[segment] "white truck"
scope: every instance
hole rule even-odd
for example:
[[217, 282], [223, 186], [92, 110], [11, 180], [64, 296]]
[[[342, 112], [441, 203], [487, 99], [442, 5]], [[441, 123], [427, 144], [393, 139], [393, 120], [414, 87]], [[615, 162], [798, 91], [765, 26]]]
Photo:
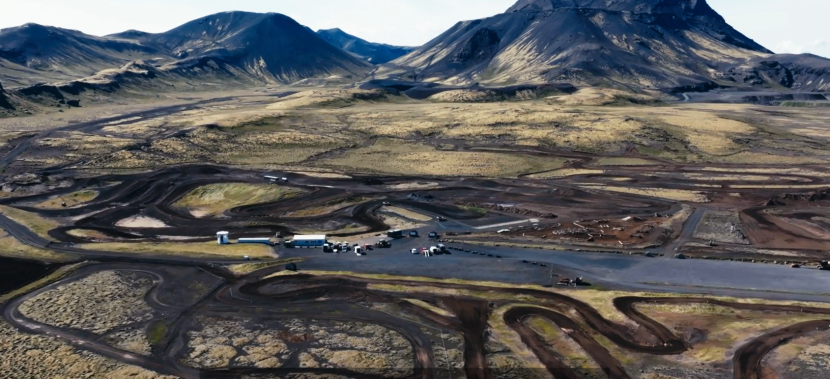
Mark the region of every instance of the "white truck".
[[440, 253], [442, 251], [436, 246], [431, 246], [429, 249], [430, 255], [435, 255]]
[[443, 244], [438, 244], [437, 247], [438, 248], [440, 252], [444, 253], [447, 252], [447, 249], [445, 245]]
[[363, 253], [363, 248], [359, 246], [355, 246], [357, 247], [354, 247], [354, 251], [356, 255], [361, 256], [365, 253]]

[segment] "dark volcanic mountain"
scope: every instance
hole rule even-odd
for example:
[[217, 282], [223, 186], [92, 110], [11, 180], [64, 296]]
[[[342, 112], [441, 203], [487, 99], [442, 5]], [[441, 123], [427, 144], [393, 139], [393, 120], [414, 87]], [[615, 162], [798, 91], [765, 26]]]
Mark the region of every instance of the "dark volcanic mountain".
[[248, 74], [272, 81], [287, 83], [311, 77], [335, 75], [346, 76], [361, 76], [371, 68], [367, 63], [325, 42], [312, 31], [285, 15], [272, 13], [264, 14], [241, 12], [224, 12], [193, 21], [164, 33], [141, 36], [135, 39], [142, 43], [155, 46], [184, 61], [184, 65], [204, 65], [208, 62], [227, 64]]
[[101, 70], [119, 66], [130, 60], [144, 59], [156, 53], [155, 49], [128, 41], [87, 35], [82, 32], [35, 24], [27, 24], [17, 27], [0, 30], [0, 76], [15, 84], [24, 85], [40, 81], [63, 80], [87, 76]]
[[4, 90], [2, 86], [2, 83], [0, 83], [0, 109], [10, 110], [14, 109], [8, 98], [8, 96]]
[[762, 59], [772, 53], [734, 29], [703, 0], [521, 0], [505, 12], [486, 19], [461, 22], [417, 50], [390, 63], [379, 75], [385, 73], [411, 77], [415, 74], [418, 80], [435, 80], [450, 83], [539, 83], [564, 81], [579, 84], [607, 84], [641, 88], [671, 88], [709, 82], [715, 79], [718, 68], [735, 66], [751, 59]]
[[374, 64], [382, 64], [398, 58], [414, 50], [412, 47], [405, 47], [369, 42], [344, 32], [338, 28], [333, 29], [319, 30], [316, 33], [322, 38], [331, 44], [339, 48], [356, 55]]
[[284, 15], [271, 13], [224, 12], [202, 18], [163, 33], [153, 34], [132, 30], [104, 37], [95, 37], [76, 31], [30, 24], [0, 31], [0, 79], [21, 86], [42, 82], [79, 79], [107, 69], [116, 69], [134, 61], [151, 62], [164, 73], [190, 77], [217, 78], [247, 82], [273, 82], [286, 83], [312, 77], [326, 77], [334, 75], [359, 79], [371, 69], [371, 65], [323, 40], [312, 31]]

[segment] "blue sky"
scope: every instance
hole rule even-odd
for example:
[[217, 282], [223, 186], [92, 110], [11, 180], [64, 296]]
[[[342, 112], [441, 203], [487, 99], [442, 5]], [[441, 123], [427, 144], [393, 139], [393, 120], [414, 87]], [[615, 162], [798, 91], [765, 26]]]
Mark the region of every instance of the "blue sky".
[[[371, 41], [402, 45], [421, 45], [459, 21], [486, 17], [505, 11], [516, 0], [232, 0], [144, 0], [140, 1], [110, 0], [1, 0], [0, 28], [31, 22], [80, 30], [89, 34], [102, 35], [133, 29], [151, 32], [161, 32], [202, 16], [223, 11], [236, 10], [283, 13], [314, 29], [339, 27], [350, 33]], [[796, 53], [809, 52], [830, 58], [830, 38], [827, 17], [830, 13], [830, 0], [708, 0], [709, 4], [722, 15], [732, 26], [773, 51]]]

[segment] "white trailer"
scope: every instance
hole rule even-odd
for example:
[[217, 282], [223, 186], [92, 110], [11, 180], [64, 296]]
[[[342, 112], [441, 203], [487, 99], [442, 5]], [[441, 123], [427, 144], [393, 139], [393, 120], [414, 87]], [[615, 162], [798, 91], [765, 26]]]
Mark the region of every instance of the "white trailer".
[[272, 245], [271, 239], [269, 238], [239, 238], [237, 242], [240, 244], [261, 244]]

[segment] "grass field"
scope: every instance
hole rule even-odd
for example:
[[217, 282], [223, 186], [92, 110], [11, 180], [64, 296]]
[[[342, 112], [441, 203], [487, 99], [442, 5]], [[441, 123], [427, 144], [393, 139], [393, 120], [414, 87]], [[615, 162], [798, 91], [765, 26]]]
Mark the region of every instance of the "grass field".
[[404, 208], [392, 206], [386, 206], [382, 208], [382, 209], [399, 215], [412, 220], [421, 221], [428, 221], [432, 220], [432, 217], [413, 211]]
[[655, 165], [660, 164], [657, 162], [639, 158], [623, 157], [603, 157], [595, 160], [592, 163], [598, 166], [636, 166], [651, 165]]
[[636, 195], [647, 196], [678, 201], [682, 201], [702, 203], [709, 202], [708, 198], [704, 193], [696, 191], [674, 189], [652, 188], [621, 187], [617, 186], [591, 185], [580, 185], [581, 188], [631, 194]]
[[536, 157], [489, 152], [447, 151], [440, 151], [431, 146], [409, 143], [405, 141], [390, 139], [381, 139], [371, 146], [349, 151], [338, 157], [319, 162], [319, 164], [334, 168], [370, 172], [405, 175], [464, 176], [506, 177], [515, 176], [526, 173], [550, 170], [561, 167], [565, 161], [560, 158]]
[[201, 243], [180, 243], [168, 242], [154, 243], [150, 242], [138, 243], [119, 243], [115, 242], [101, 243], [90, 243], [78, 245], [84, 249], [89, 250], [121, 252], [126, 253], [160, 255], [205, 257], [230, 258], [236, 258], [240, 259], [246, 255], [253, 259], [263, 259], [272, 258], [271, 252], [271, 248], [262, 244], [241, 244], [219, 245], [214, 241]]
[[0, 229], [0, 256], [24, 259], [45, 261], [50, 262], [62, 262], [71, 260], [76, 257], [68, 254], [58, 253], [45, 249], [35, 247], [24, 244], [15, 238], [7, 234], [4, 230]]
[[174, 203], [175, 206], [189, 208], [194, 215], [211, 217], [221, 215], [224, 211], [236, 207], [255, 204], [273, 202], [292, 197], [303, 192], [298, 189], [267, 184], [227, 183], [206, 185], [195, 189]]
[[61, 226], [58, 222], [50, 219], [44, 218], [36, 214], [20, 210], [12, 207], [0, 205], [0, 213], [12, 220], [26, 227], [43, 238], [51, 239], [48, 234], [49, 231], [58, 227]]
[[60, 209], [65, 207], [61, 203], [65, 203], [67, 208], [71, 208], [85, 203], [95, 199], [98, 195], [98, 192], [93, 190], [84, 190], [75, 192], [54, 198], [49, 199], [35, 205], [35, 207], [43, 209]]

